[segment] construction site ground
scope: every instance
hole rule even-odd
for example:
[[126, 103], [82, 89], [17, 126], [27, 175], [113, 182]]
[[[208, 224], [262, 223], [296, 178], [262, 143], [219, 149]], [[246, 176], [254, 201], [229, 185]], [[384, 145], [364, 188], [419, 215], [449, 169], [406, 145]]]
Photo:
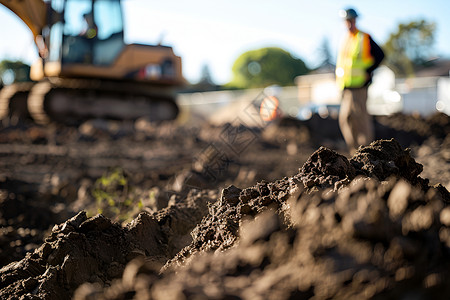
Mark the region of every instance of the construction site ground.
[[374, 118], [376, 141], [350, 157], [340, 133], [337, 120], [314, 115], [306, 122], [284, 116], [272, 121], [214, 123], [209, 119], [155, 123], [143, 119], [133, 122], [91, 120], [76, 126], [49, 125], [41, 126], [28, 122], [4, 124], [0, 130], [0, 299], [11, 299], [356, 299], [448, 299], [450, 295], [450, 127], [450, 117], [441, 113], [426, 117], [399, 114]]

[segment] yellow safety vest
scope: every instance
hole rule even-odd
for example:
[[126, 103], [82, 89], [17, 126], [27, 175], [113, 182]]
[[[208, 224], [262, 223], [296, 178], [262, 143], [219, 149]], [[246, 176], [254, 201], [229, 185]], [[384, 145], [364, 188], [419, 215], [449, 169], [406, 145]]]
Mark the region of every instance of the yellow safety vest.
[[374, 64], [374, 59], [370, 52], [370, 39], [368, 34], [358, 31], [355, 35], [349, 34], [345, 42], [338, 55], [336, 67], [336, 80], [338, 85], [341, 89], [348, 88], [358, 88], [363, 86], [367, 79], [366, 70]]

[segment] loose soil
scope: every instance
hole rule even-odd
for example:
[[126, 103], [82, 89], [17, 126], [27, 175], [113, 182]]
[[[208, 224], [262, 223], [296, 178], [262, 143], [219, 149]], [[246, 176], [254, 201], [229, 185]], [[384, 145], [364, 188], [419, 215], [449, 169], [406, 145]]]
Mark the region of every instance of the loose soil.
[[377, 140], [351, 157], [347, 153], [335, 119], [316, 116], [306, 122], [285, 118], [260, 127], [248, 127], [241, 124], [212, 125], [207, 123], [184, 125], [173, 123], [154, 124], [143, 120], [133, 123], [90, 121], [78, 127], [40, 126], [29, 124], [2, 127], [0, 131], [0, 264], [0, 295], [2, 299], [251, 299], [344, 299], [394, 299], [413, 296], [419, 299], [445, 299], [449, 298], [450, 202], [450, 118], [442, 113], [426, 118], [403, 115], [376, 118], [374, 122]]

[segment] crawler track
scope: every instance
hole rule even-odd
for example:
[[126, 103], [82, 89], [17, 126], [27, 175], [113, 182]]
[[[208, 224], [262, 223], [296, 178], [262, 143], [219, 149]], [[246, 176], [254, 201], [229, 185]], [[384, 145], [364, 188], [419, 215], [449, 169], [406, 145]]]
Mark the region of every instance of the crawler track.
[[175, 101], [175, 96], [172, 90], [166, 86], [131, 82], [103, 80], [73, 79], [66, 79], [60, 78], [46, 80], [36, 83], [21, 83], [4, 87], [0, 92], [0, 119], [23, 118], [31, 118], [38, 124], [44, 125], [52, 122], [56, 122], [68, 125], [78, 124], [89, 119], [135, 120], [144, 117], [153, 121], [173, 120], [177, 117], [179, 109]]

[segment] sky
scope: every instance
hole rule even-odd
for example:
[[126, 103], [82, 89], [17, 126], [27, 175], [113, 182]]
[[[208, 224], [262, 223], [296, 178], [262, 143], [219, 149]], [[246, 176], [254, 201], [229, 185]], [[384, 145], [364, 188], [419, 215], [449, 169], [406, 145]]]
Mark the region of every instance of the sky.
[[[264, 47], [273, 46], [283, 48], [294, 56], [301, 59], [311, 68], [316, 67], [320, 61], [319, 49], [326, 38], [333, 56], [337, 54], [339, 42], [345, 32], [344, 24], [337, 14], [341, 8], [354, 7], [359, 14], [358, 27], [372, 36], [375, 41], [381, 45], [387, 41], [390, 34], [396, 31], [398, 24], [420, 19], [436, 23], [436, 42], [434, 46], [436, 56], [450, 58], [450, 0], [361, 0], [357, 1], [329, 0], [232, 0], [222, 1], [200, 0], [181, 1], [169, 0], [123, 0], [126, 43], [162, 44], [172, 46], [176, 54], [182, 57], [183, 65], [183, 73], [186, 79], [193, 83], [197, 82], [201, 77], [201, 71], [207, 64], [213, 81], [220, 85], [232, 80], [232, 64], [244, 52]], [[25, 25], [7, 9], [0, 5], [0, 30], [2, 37], [0, 44], [0, 59], [20, 59], [30, 64], [38, 57], [31, 34]]]

